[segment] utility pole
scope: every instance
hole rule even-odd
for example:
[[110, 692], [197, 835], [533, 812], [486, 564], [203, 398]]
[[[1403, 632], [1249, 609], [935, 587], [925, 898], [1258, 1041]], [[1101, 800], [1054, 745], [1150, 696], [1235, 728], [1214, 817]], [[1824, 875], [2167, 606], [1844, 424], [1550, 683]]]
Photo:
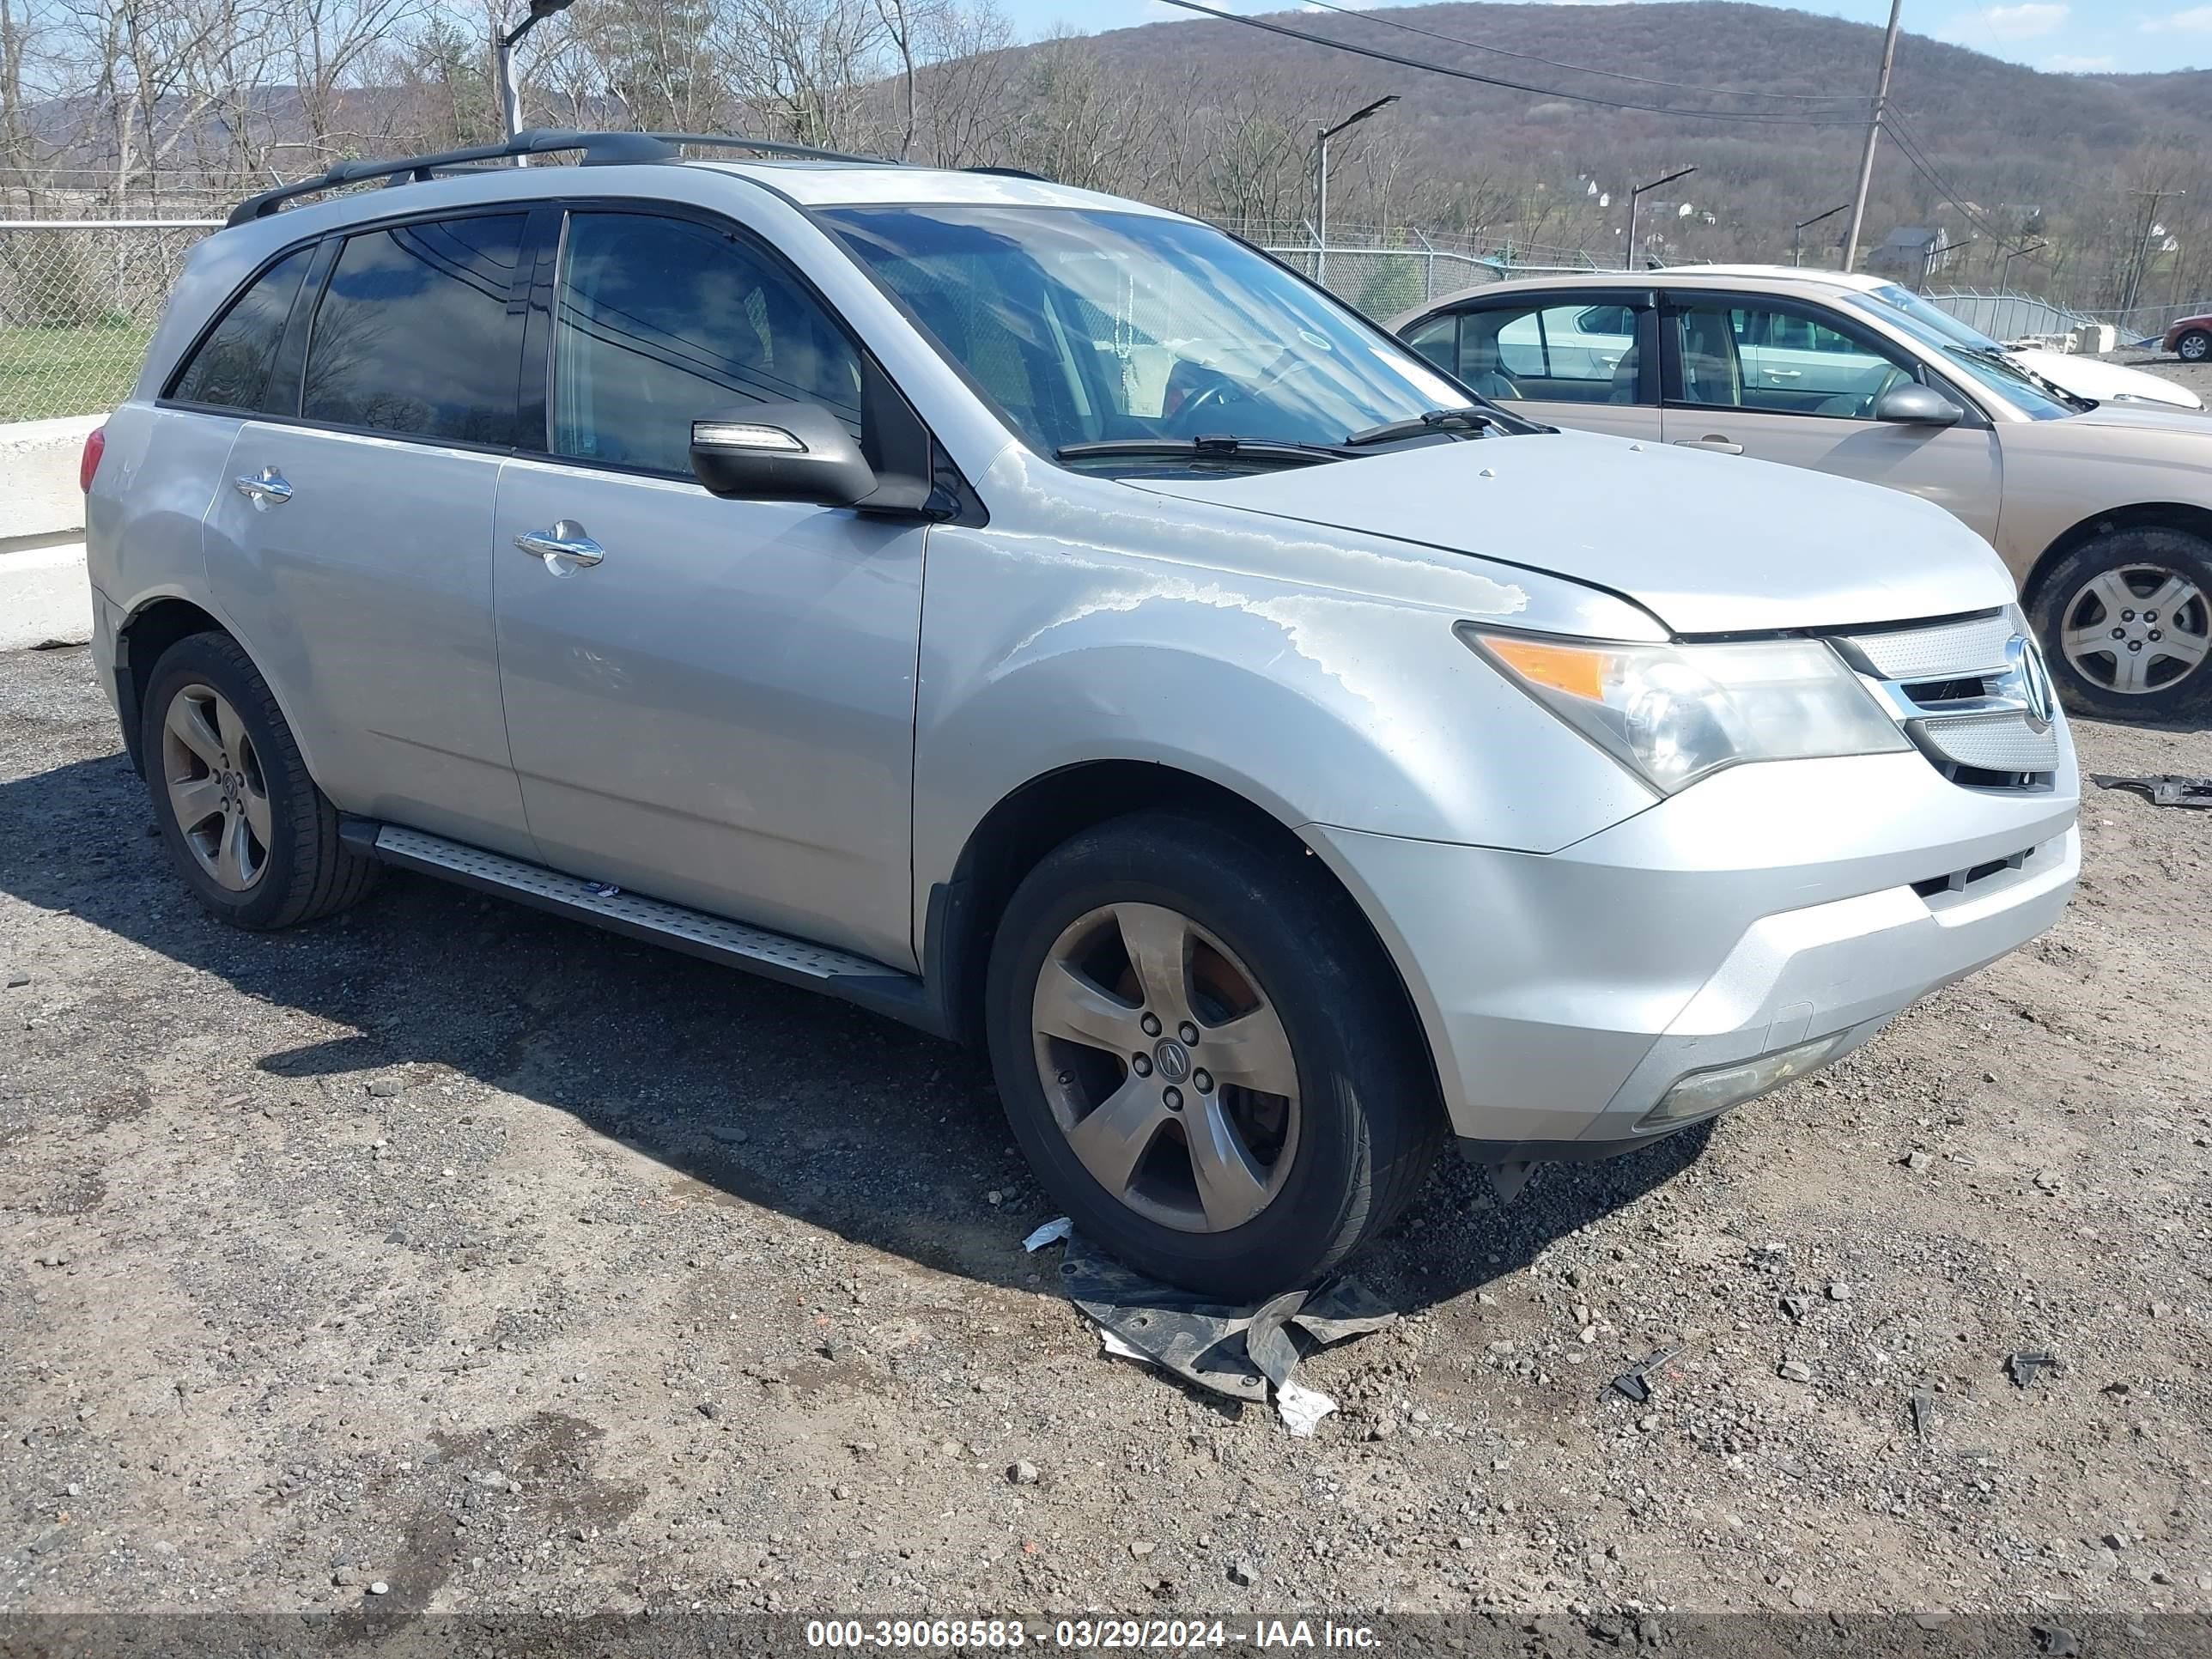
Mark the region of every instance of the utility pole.
[[1864, 143], [1842, 267], [1846, 273], [1855, 270], [1862, 235], [1877, 141], [1886, 108], [1899, 29], [1902, 0], [1892, 1], [1874, 105]]
[[1316, 228], [1317, 242], [1316, 283], [1326, 288], [1328, 234], [1328, 144], [1333, 137], [1400, 100], [1397, 94], [1388, 94], [1360, 108], [1334, 125], [1320, 129], [1316, 137], [1317, 175]]
[[2048, 247], [2048, 241], [2038, 241], [2032, 244], [2024, 244], [2019, 248], [2009, 251], [2003, 257], [2001, 276], [2001, 288], [2008, 291], [2010, 265], [2014, 259], [2039, 252]]
[[1693, 166], [1675, 172], [1644, 185], [1634, 187], [1630, 193], [1630, 210], [1624, 261], [1624, 269], [1635, 269], [1638, 209], [1642, 194], [1697, 172], [1698, 168]]
[[2185, 189], [2130, 190], [2128, 195], [2149, 198], [2149, 201], [2128, 268], [2127, 279], [2120, 310], [2124, 313], [2133, 308], [2136, 302], [2142, 280], [2148, 272], [2148, 242], [2157, 229], [2158, 205], [2166, 198], [2186, 196]]
[[[535, 25], [573, 3], [573, 0], [531, 0], [526, 15], [512, 29], [499, 37], [495, 52], [504, 135], [511, 139], [520, 130], [520, 90], [514, 76], [513, 58], [515, 46]], [[527, 156], [519, 155], [515, 159], [517, 166], [527, 166]]]
[[1844, 203], [1793, 225], [1792, 257], [1792, 267], [1802, 266], [1802, 251], [1801, 241], [1802, 230], [1848, 210], [1852, 204]]

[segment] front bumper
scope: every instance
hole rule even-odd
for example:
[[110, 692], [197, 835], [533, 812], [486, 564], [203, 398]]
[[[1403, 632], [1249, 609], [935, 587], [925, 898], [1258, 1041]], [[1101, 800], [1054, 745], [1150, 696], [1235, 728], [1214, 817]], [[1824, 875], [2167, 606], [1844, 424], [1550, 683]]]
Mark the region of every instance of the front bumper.
[[[1865, 1041], [1916, 1000], [2012, 951], [2053, 925], [2078, 876], [2077, 784], [2069, 739], [2051, 792], [1972, 791], [1949, 783], [1917, 752], [1745, 766], [1717, 775], [1614, 827], [1551, 855], [1412, 841], [1314, 825], [1320, 848], [1365, 907], [1397, 962], [1428, 1035], [1454, 1131], [1487, 1158], [1595, 1156], [1644, 1144], [1684, 1123], [1646, 1124], [1647, 1115], [1684, 1077], [1842, 1035], [1822, 1064]], [[1980, 870], [1960, 890], [1915, 890]]]

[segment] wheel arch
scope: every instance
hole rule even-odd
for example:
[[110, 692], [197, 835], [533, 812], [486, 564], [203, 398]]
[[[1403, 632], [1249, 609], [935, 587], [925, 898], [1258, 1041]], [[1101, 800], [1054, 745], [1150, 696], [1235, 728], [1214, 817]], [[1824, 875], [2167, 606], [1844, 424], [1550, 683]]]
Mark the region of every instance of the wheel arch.
[[113, 667], [118, 715], [132, 767], [143, 775], [145, 760], [141, 751], [141, 731], [145, 696], [149, 688], [153, 670], [163, 653], [180, 640], [200, 632], [216, 632], [236, 639], [222, 620], [198, 604], [177, 595], [162, 595], [142, 602], [118, 629]]
[[2103, 536], [2136, 528], [2166, 528], [2194, 535], [2212, 547], [2212, 509], [2190, 503], [2150, 501], [2104, 510], [2087, 516], [2057, 537], [2039, 556], [2021, 586], [2022, 606], [2032, 611], [2041, 597], [2042, 589], [2051, 570], [2062, 561]]
[[1051, 851], [1083, 830], [1137, 811], [1173, 807], [1243, 828], [1257, 838], [1310, 859], [1317, 875], [1358, 921], [1363, 936], [1390, 972], [1395, 994], [1413, 1030], [1419, 1034], [1433, 1087], [1437, 1079], [1433, 1044], [1397, 957], [1364, 907], [1324, 855], [1285, 819], [1224, 784], [1162, 762], [1103, 758], [1066, 765], [1030, 779], [1000, 799], [971, 830], [948, 879], [936, 884], [928, 896], [922, 957], [949, 1035], [972, 1047], [981, 1047], [986, 970], [1000, 919], [1021, 879]]

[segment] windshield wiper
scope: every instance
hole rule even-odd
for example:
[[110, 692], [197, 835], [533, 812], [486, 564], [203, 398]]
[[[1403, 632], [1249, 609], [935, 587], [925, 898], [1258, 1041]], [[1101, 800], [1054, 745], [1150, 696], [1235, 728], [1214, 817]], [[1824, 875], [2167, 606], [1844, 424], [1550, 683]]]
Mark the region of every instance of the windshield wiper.
[[1347, 447], [1365, 447], [1434, 434], [1457, 431], [1478, 433], [1486, 427], [1503, 431], [1510, 430], [1508, 422], [1498, 412], [1480, 406], [1468, 405], [1426, 410], [1416, 417], [1384, 423], [1351, 434], [1343, 441]]
[[1085, 441], [1061, 446], [1054, 452], [1054, 459], [1062, 462], [1097, 459], [1231, 460], [1282, 465], [1304, 465], [1342, 459], [1340, 450], [1331, 446], [1223, 434], [1207, 434], [1191, 439], [1136, 438]]

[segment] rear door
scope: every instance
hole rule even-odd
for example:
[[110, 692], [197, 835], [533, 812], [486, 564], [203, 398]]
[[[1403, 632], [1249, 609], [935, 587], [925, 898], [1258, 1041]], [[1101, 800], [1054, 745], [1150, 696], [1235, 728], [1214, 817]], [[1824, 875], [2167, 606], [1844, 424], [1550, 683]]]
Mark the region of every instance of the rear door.
[[278, 367], [279, 392], [238, 430], [204, 532], [212, 590], [281, 697], [322, 787], [339, 806], [531, 857], [533, 854], [505, 737], [492, 614], [491, 532], [499, 471], [514, 445], [522, 336], [520, 254], [526, 215], [513, 208], [368, 227], [325, 243], [294, 315]]
[[1482, 395], [1546, 423], [1655, 441], [1661, 437], [1657, 376], [1652, 373], [1656, 322], [1650, 294], [1597, 289], [1584, 294], [1554, 290], [1474, 301], [1418, 325], [1406, 337], [1411, 345]]
[[[1969, 397], [1911, 354], [1833, 309], [1814, 301], [1761, 295], [1669, 293], [1662, 315], [1664, 437], [1672, 444], [1810, 468], [1906, 491], [1942, 505], [1987, 539], [1995, 537], [2001, 495], [2002, 459], [1995, 432]], [[1913, 381], [1935, 386], [1968, 412], [1949, 428], [1877, 421], [1872, 412], [1883, 391]]]

